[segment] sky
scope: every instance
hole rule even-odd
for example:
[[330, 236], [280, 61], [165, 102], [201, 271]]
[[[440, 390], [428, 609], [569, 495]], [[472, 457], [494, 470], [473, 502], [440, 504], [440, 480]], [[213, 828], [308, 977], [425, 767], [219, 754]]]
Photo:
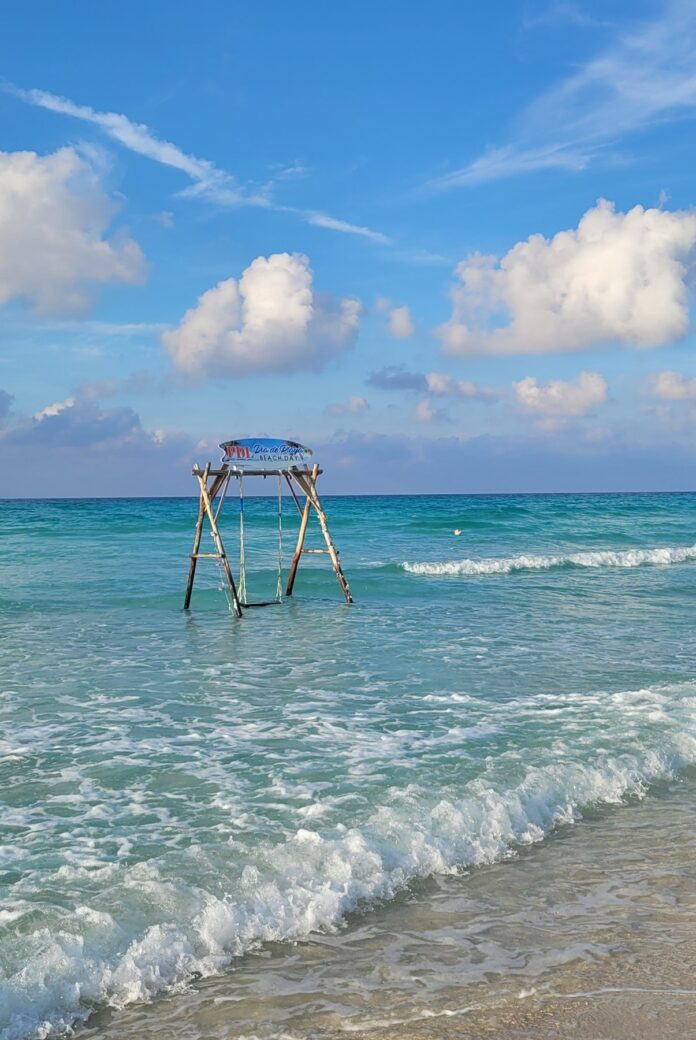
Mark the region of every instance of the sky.
[[696, 250], [696, 5], [682, 0], [548, 0], [478, 4], [433, 0], [427, 4], [204, 1], [196, 6], [158, 2], [51, 3], [43, 1], [5, 13], [0, 41], [0, 497], [193, 494], [192, 463], [218, 459], [218, 442], [240, 436], [287, 436], [312, 447], [323, 468], [323, 490], [334, 493], [459, 493], [696, 490], [696, 362], [692, 304]]

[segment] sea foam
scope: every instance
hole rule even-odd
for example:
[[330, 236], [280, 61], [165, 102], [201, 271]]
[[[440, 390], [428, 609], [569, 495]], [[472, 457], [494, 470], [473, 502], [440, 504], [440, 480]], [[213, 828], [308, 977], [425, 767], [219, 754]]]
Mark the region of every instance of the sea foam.
[[[692, 686], [673, 688], [687, 731], [670, 726], [660, 749], [637, 743], [631, 753], [619, 755], [599, 754], [585, 764], [562, 757], [546, 766], [527, 767], [518, 783], [504, 790], [480, 777], [466, 784], [459, 797], [430, 800], [419, 786], [395, 792], [391, 803], [379, 806], [361, 827], [335, 826], [324, 831], [301, 828], [280, 844], [265, 843], [254, 863], [246, 865], [234, 890], [223, 896], [192, 884], [172, 883], [154, 862], [127, 867], [120, 882], [128, 889], [146, 893], [152, 913], [161, 919], [127, 938], [123, 923], [85, 906], [66, 916], [63, 928], [33, 934], [31, 954], [20, 973], [0, 985], [0, 1037], [4, 1040], [50, 1037], [87, 1018], [94, 1004], [117, 1008], [179, 989], [191, 979], [221, 972], [240, 956], [267, 941], [297, 940], [339, 926], [347, 913], [389, 899], [416, 879], [435, 874], [449, 874], [512, 857], [517, 847], [540, 842], [557, 827], [574, 823], [587, 805], [618, 804], [628, 796], [643, 796], [651, 782], [672, 776], [696, 759], [696, 741], [690, 732], [696, 704]], [[634, 717], [643, 716], [668, 699], [670, 688], [610, 694], [607, 704]]]
[[552, 555], [538, 555], [524, 554], [499, 558], [465, 559], [437, 562], [402, 562], [401, 567], [411, 574], [432, 576], [441, 575], [449, 576], [504, 575], [515, 571], [542, 570], [565, 567], [588, 568], [627, 568], [650, 565], [661, 566], [696, 560], [696, 545], [685, 547], [672, 547], [645, 549], [584, 551], [576, 553]]

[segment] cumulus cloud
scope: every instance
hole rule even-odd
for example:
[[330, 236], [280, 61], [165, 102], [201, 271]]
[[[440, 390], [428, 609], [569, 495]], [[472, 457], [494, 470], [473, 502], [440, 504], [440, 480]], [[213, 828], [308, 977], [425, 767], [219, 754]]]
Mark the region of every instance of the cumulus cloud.
[[388, 326], [390, 334], [397, 339], [407, 339], [415, 332], [415, 326], [408, 306], [402, 306], [390, 309], [388, 320]]
[[184, 433], [147, 429], [137, 413], [128, 407], [103, 408], [96, 400], [84, 398], [77, 390], [73, 396], [47, 405], [30, 417], [19, 417], [0, 430], [0, 487], [5, 495], [16, 496], [36, 495], [38, 487], [47, 496], [190, 493], [190, 471], [198, 453], [192, 439]]
[[407, 371], [403, 365], [392, 365], [371, 373], [368, 378], [369, 384], [383, 390], [406, 390], [427, 391], [427, 385], [425, 374]]
[[670, 401], [691, 400], [696, 400], [696, 377], [687, 377], [674, 371], [667, 370], [657, 373], [652, 379], [652, 390], [655, 396], [661, 399]]
[[390, 335], [397, 339], [407, 339], [415, 332], [415, 325], [409, 307], [405, 305], [395, 307], [388, 297], [377, 296], [374, 305], [374, 310], [378, 313], [387, 314], [387, 325]]
[[513, 384], [518, 402], [525, 411], [536, 416], [539, 420], [539, 424], [547, 428], [557, 428], [569, 419], [583, 416], [605, 402], [607, 394], [607, 382], [599, 372], [582, 372], [574, 381], [552, 380], [545, 385], [540, 385], [534, 377], [527, 377]]
[[132, 409], [125, 407], [103, 409], [94, 401], [72, 397], [47, 405], [30, 418], [19, 422], [4, 433], [0, 439], [0, 444], [4, 447], [18, 446], [27, 447], [49, 444], [53, 448], [77, 447], [91, 450], [100, 447], [121, 445], [127, 442], [141, 444], [152, 440], [152, 436], [145, 431], [138, 416]]
[[426, 397], [418, 402], [415, 409], [415, 417], [421, 422], [432, 422], [436, 417], [437, 413], [433, 408], [431, 403]]
[[178, 433], [169, 434], [161, 430], [145, 428], [138, 414], [129, 407], [104, 408], [94, 399], [77, 393], [73, 396], [48, 404], [30, 417], [20, 418], [0, 433], [0, 455], [35, 448], [50, 454], [56, 463], [58, 477], [65, 475], [60, 460], [71, 458], [78, 452], [97, 456], [115, 452], [133, 460], [139, 451], [144, 464], [154, 449], [168, 445], [172, 451], [192, 447], [191, 439]]
[[26, 300], [41, 314], [54, 314], [84, 310], [90, 300], [89, 286], [96, 283], [139, 283], [145, 278], [146, 264], [138, 243], [124, 235], [105, 238], [116, 207], [102, 189], [95, 168], [72, 148], [63, 148], [52, 154], [41, 156], [33, 152], [0, 153], [0, 305], [15, 299]]
[[70, 396], [62, 401], [55, 402], [46, 406], [34, 415], [33, 417], [36, 422], [40, 422], [44, 419], [57, 416], [68, 409], [74, 408], [76, 404], [76, 400], [74, 396]]
[[[560, 232], [549, 240], [538, 234], [516, 244], [502, 259], [474, 254], [461, 262], [456, 270], [459, 281], [452, 290], [453, 313], [451, 319], [437, 330], [445, 351], [453, 355], [539, 353], [578, 350], [611, 341], [643, 348], [655, 347], [683, 337], [689, 329], [688, 296], [686, 282], [687, 262], [696, 242], [696, 212], [669, 212], [637, 206], [625, 214], [616, 212], [612, 203], [602, 200], [584, 214], [576, 229]], [[493, 329], [487, 325], [504, 313], [507, 319]]]
[[345, 403], [336, 403], [328, 405], [325, 410], [327, 415], [338, 416], [353, 414], [358, 414], [368, 409], [369, 405], [367, 401], [364, 397], [355, 395], [350, 397]]
[[320, 369], [332, 357], [352, 347], [358, 331], [361, 303], [353, 298], [337, 299], [329, 294], [315, 292], [308, 258], [301, 254], [282, 253], [255, 259], [238, 279], [229, 278], [201, 295], [195, 307], [187, 311], [178, 327], [163, 334], [162, 340], [177, 370], [195, 375], [245, 376], [250, 374]]
[[478, 386], [469, 380], [459, 380], [449, 374], [438, 372], [421, 373], [407, 371], [403, 365], [394, 365], [371, 373], [367, 382], [380, 389], [416, 391], [435, 396], [475, 399], [492, 401], [500, 395], [492, 388]]
[[492, 401], [499, 397], [498, 392], [491, 388], [478, 386], [470, 380], [459, 380], [448, 374], [437, 372], [430, 372], [425, 374], [425, 382], [427, 391], [434, 396], [459, 397]]

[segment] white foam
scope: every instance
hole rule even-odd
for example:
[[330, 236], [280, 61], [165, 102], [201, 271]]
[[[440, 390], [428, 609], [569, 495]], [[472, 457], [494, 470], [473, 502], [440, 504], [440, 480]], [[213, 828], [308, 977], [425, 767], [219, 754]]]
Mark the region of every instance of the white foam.
[[646, 549], [585, 551], [576, 553], [553, 555], [521, 555], [500, 558], [464, 559], [439, 562], [404, 562], [400, 565], [407, 572], [418, 575], [468, 576], [506, 574], [516, 571], [529, 570], [544, 570], [560, 567], [599, 568], [605, 567], [626, 568], [650, 565], [663, 566], [696, 560], [696, 545], [685, 547], [671, 547]]
[[[661, 737], [659, 750], [651, 743], [636, 743], [631, 753], [613, 757], [598, 751], [587, 764], [559, 758], [544, 766], [527, 766], [518, 783], [507, 790], [481, 776], [463, 786], [460, 796], [431, 800], [425, 790], [413, 784], [376, 809], [361, 827], [337, 826], [323, 830], [299, 829], [281, 844], [265, 843], [235, 881], [230, 876], [215, 894], [189, 881], [173, 880], [153, 861], [125, 868], [119, 876], [125, 889], [146, 902], [150, 921], [129, 933], [121, 920], [88, 907], [80, 908], [59, 927], [42, 928], [23, 939], [21, 971], [0, 986], [0, 1036], [5, 1040], [47, 1037], [87, 1017], [89, 1005], [100, 1004], [117, 1008], [179, 988], [195, 975], [207, 976], [222, 970], [236, 957], [266, 941], [299, 940], [315, 931], [335, 928], [348, 912], [391, 897], [417, 877], [449, 873], [511, 857], [516, 846], [539, 842], [557, 826], [575, 822], [586, 804], [616, 804], [628, 795], [642, 796], [648, 784], [696, 761], [696, 739], [690, 735], [696, 705], [693, 688], [674, 691], [685, 730], [675, 727]], [[614, 695], [617, 708], [632, 700], [634, 712], [653, 706], [649, 691], [639, 691], [640, 696]]]

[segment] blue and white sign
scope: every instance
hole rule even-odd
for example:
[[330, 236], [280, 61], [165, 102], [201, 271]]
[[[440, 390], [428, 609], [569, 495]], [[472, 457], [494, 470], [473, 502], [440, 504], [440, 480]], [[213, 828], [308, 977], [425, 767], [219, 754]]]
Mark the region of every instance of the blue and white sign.
[[274, 438], [244, 438], [222, 442], [219, 446], [223, 452], [221, 462], [236, 465], [254, 463], [288, 463], [297, 465], [303, 463], [307, 457], [312, 456], [312, 450], [294, 441]]

